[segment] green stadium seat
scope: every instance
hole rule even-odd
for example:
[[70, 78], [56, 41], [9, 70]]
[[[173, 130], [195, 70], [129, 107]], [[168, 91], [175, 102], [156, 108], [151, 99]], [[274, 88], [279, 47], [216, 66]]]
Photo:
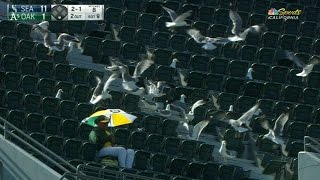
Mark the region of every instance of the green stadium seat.
[[118, 41], [108, 40], [104, 40], [103, 42], [102, 40], [102, 45], [101, 49], [103, 56], [107, 56], [106, 57], [110, 56], [115, 57], [119, 57], [120, 55], [120, 42]]
[[200, 21], [207, 22], [207, 23], [211, 23], [213, 22], [214, 12], [215, 14], [215, 9], [211, 7], [205, 6], [201, 6], [203, 7], [199, 7], [199, 14], [198, 16]]
[[254, 65], [253, 63], [251, 67], [253, 70], [253, 79], [258, 80], [266, 81], [269, 80], [270, 70], [270, 66], [267, 65], [254, 63]]
[[205, 165], [202, 173], [203, 177], [204, 180], [218, 180], [219, 178], [219, 168], [220, 166], [218, 164], [210, 162], [206, 163]]
[[39, 77], [46, 78], [51, 78], [53, 73], [54, 65], [53, 63], [49, 61], [42, 60], [38, 62], [38, 73]]
[[202, 49], [200, 44], [196, 42], [193, 38], [189, 38], [186, 43], [186, 45], [188, 52], [196, 54], [204, 54], [203, 50], [204, 51], [203, 49]]
[[[0, 117], [5, 118], [3, 119], [7, 119], [8, 112], [9, 110], [5, 108], [0, 108]], [[1, 103], [2, 103], [2, 102], [1, 101]]]
[[150, 161], [151, 168], [153, 171], [160, 172], [166, 172], [167, 169], [166, 168], [167, 163], [168, 159], [167, 155], [163, 154], [153, 154], [151, 157], [151, 163]]
[[25, 116], [26, 116], [25, 112], [16, 110], [13, 110], [9, 111], [7, 118], [8, 122], [9, 122], [21, 130], [24, 130], [25, 128]]
[[155, 175], [155, 179], [156, 178], [164, 180], [171, 180], [172, 178], [170, 175], [166, 174], [157, 174], [159, 175]]
[[320, 138], [320, 125], [318, 124], [311, 124], [307, 126], [306, 130], [306, 134], [304, 135], [309, 136], [316, 138]]
[[48, 149], [52, 151], [56, 154], [60, 156], [63, 154], [63, 141], [64, 141], [62, 137], [56, 136], [48, 136], [45, 141], [45, 144]]
[[60, 103], [60, 117], [65, 118], [73, 119], [75, 115], [75, 111], [76, 103], [73, 101], [66, 100], [62, 100]]
[[87, 140], [89, 139], [89, 135], [92, 129], [92, 126], [82, 123], [80, 123], [78, 132], [79, 138], [83, 140]]
[[63, 81], [68, 81], [70, 77], [71, 67], [69, 65], [61, 64], [56, 64], [54, 68], [53, 75], [53, 76], [56, 80]]
[[[234, 44], [230, 43], [227, 43], [223, 45], [222, 48], [222, 53], [225, 58], [233, 59], [237, 59], [239, 57], [238, 54], [239, 50], [238, 48], [234, 48]], [[239, 47], [238, 45], [237, 47]]]
[[18, 91], [8, 91], [6, 97], [6, 104], [8, 109], [15, 109], [19, 110], [24, 108], [23, 105], [23, 98], [24, 94]]
[[296, 44], [296, 48], [298, 52], [310, 53], [312, 49], [313, 39], [311, 38], [304, 37], [300, 37], [299, 39], [298, 37]]
[[99, 71], [93, 70], [89, 70], [89, 73], [88, 82], [91, 87], [95, 87], [97, 84], [97, 82], [95, 76], [100, 77], [98, 78], [103, 78], [104, 74], [104, 73]]
[[201, 178], [202, 172], [204, 168], [204, 164], [196, 162], [191, 162], [188, 166], [186, 170], [186, 176], [190, 178], [194, 178], [197, 179]]
[[245, 45], [241, 47], [239, 55], [240, 55], [240, 59], [244, 61], [255, 61], [256, 57], [256, 55], [258, 48], [257, 46]]
[[124, 0], [124, 7], [129, 10], [135, 11], [139, 11], [137, 12], [141, 11], [142, 7], [140, 6], [142, 6], [142, 2], [139, 0]]
[[267, 32], [265, 33], [264, 33], [261, 40], [262, 42], [263, 47], [274, 48], [276, 48], [278, 44], [279, 34], [277, 33], [271, 32]]
[[306, 104], [315, 105], [317, 105], [319, 101], [319, 91], [317, 89], [309, 88], [305, 88], [303, 91], [302, 98], [302, 102]]
[[[296, 74], [301, 72], [301, 69], [292, 69], [289, 71], [288, 78], [289, 84], [303, 87], [307, 85], [306, 84], [302, 79], [302, 77], [298, 76], [296, 76]], [[310, 78], [310, 75], [309, 76]]]
[[221, 58], [213, 58], [210, 63], [210, 65], [211, 73], [218, 74], [220, 74], [225, 75], [229, 65], [229, 60]]
[[298, 157], [298, 153], [301, 151], [304, 151], [304, 143], [302, 142], [296, 141], [295, 141], [291, 142], [291, 143], [287, 145], [288, 152], [288, 156], [290, 157], [294, 157], [296, 158]]
[[58, 99], [51, 97], [44, 97], [42, 100], [42, 111], [44, 115], [57, 115], [59, 107], [59, 99]]
[[56, 88], [57, 92], [60, 88], [61, 90], [62, 88], [63, 92], [61, 95], [61, 99], [68, 99], [68, 100], [72, 99], [73, 91], [73, 84], [69, 82], [64, 81], [60, 81], [58, 82], [57, 83]]
[[38, 85], [38, 89], [41, 95], [46, 96], [54, 96], [56, 92], [55, 93], [55, 89], [56, 81], [52, 79], [46, 78], [41, 78]]
[[142, 13], [139, 17], [138, 23], [138, 27], [142, 28], [140, 29], [153, 30], [155, 26], [156, 16], [152, 14]]
[[247, 178], [243, 171], [241, 167], [236, 166], [232, 165], [221, 165], [219, 168], [219, 174], [220, 180], [224, 180], [235, 179], [239, 178], [239, 179], [243, 178], [243, 179]]
[[270, 1], [266, 0], [262, 0], [264, 1], [255, 1], [253, 7], [253, 12], [261, 14], [266, 14], [266, 12], [268, 12], [270, 4]]
[[303, 20], [307, 21], [316, 22], [319, 20], [319, 8], [310, 6], [309, 7], [305, 7], [304, 12], [306, 13], [303, 13]]
[[237, 77], [241, 77], [241, 78], [246, 76], [248, 69], [248, 62], [242, 61], [240, 61], [232, 60], [229, 65], [229, 72], [230, 76]]
[[73, 94], [75, 101], [80, 102], [88, 102], [89, 100], [90, 87], [83, 85], [76, 85], [74, 88]]
[[136, 131], [131, 134], [131, 145], [133, 149], [141, 150], [145, 148], [145, 144], [147, 139], [147, 134], [144, 132], [143, 132]]
[[272, 100], [260, 99], [261, 100], [257, 101], [261, 103], [260, 108], [262, 110], [263, 114], [265, 114], [267, 116], [273, 116], [273, 114], [274, 102]]
[[17, 26], [17, 38], [22, 39], [27, 39], [27, 40], [31, 39], [30, 35], [32, 27], [33, 26], [29, 24], [19, 23]]
[[275, 55], [276, 50], [272, 48], [262, 48], [258, 51], [257, 56], [257, 60], [261, 63], [269, 64], [273, 64], [273, 59]]
[[237, 95], [229, 93], [228, 93], [223, 92], [219, 94], [218, 99], [218, 103], [221, 107], [219, 108], [222, 110], [228, 110], [231, 104], [232, 106], [235, 102], [237, 97]]
[[24, 106], [26, 111], [29, 112], [40, 112], [41, 102], [41, 96], [34, 94], [26, 94], [24, 98]]
[[155, 116], [147, 115], [143, 121], [145, 130], [145, 132], [150, 133], [156, 133], [158, 132], [161, 121], [161, 119], [160, 118]]
[[88, 69], [81, 68], [75, 67], [72, 69], [71, 76], [72, 79], [74, 84], [88, 84], [88, 78], [89, 76]]
[[300, 22], [301, 21], [292, 19], [288, 19], [284, 21], [283, 32], [286, 34], [298, 35], [300, 27]]
[[185, 4], [180, 8], [181, 12], [182, 13], [186, 12], [190, 10], [192, 11], [191, 17], [190, 15], [187, 19], [190, 20], [196, 20], [198, 19], [199, 11], [198, 6], [191, 4]]
[[277, 117], [281, 115], [287, 108], [293, 108], [294, 106], [294, 104], [288, 102], [278, 101], [280, 102], [276, 102], [274, 106], [274, 115]]
[[120, 129], [116, 129], [115, 133], [114, 133], [116, 144], [121, 146], [128, 147], [130, 138], [130, 134], [131, 134], [130, 130], [123, 128], [118, 128]]
[[294, 50], [296, 42], [296, 37], [295, 35], [285, 34], [281, 36], [279, 40], [280, 47], [285, 50], [290, 50], [290, 51]]
[[108, 6], [113, 7], [119, 8], [123, 8], [123, 0], [107, 0], [109, 1], [104, 1], [106, 2]]
[[114, 8], [110, 7], [106, 9], [105, 12], [105, 21], [110, 23], [113, 24], [120, 24], [122, 15], [122, 9]]
[[289, 69], [287, 67], [273, 66], [271, 69], [271, 74], [270, 79], [272, 82], [283, 83], [287, 82], [287, 77]]
[[34, 132], [35, 133], [31, 133], [30, 136], [32, 138], [41, 144], [44, 145], [45, 139], [46, 139], [46, 135], [42, 133]]
[[163, 32], [156, 32], [153, 37], [153, 40], [155, 47], [160, 48], [167, 48], [168, 46], [170, 35], [169, 33]]
[[153, 32], [150, 30], [143, 29], [139, 29], [136, 31], [135, 38], [138, 44], [143, 45], [150, 45], [152, 44], [152, 40]]
[[164, 16], [160, 16], [156, 21], [156, 28], [158, 31], [165, 32], [170, 32], [169, 30], [165, 25], [166, 22], [171, 22], [171, 21], [170, 17]]
[[71, 34], [79, 33], [79, 34], [83, 32], [85, 24], [85, 22], [83, 21], [70, 21], [66, 23], [66, 28], [68, 33]]
[[191, 71], [188, 76], [187, 80], [188, 84], [189, 87], [202, 88], [203, 82], [202, 83], [203, 79], [205, 79], [206, 75], [206, 74], [200, 72], [192, 71]]
[[126, 94], [124, 97], [124, 102], [123, 106], [125, 111], [130, 112], [138, 111], [139, 109], [137, 105], [137, 103], [140, 99], [140, 96], [131, 94]]
[[260, 46], [260, 43], [261, 39], [262, 39], [260, 34], [252, 33], [248, 33], [247, 37], [246, 35], [245, 43], [246, 45], [259, 46]]
[[173, 49], [171, 50], [180, 51], [182, 52], [185, 51], [186, 47], [186, 40], [187, 40], [186, 36], [181, 35], [177, 34], [175, 34], [171, 36], [169, 40], [169, 46]]
[[80, 151], [81, 143], [83, 143], [79, 140], [73, 139], [67, 139], [64, 144], [63, 147], [64, 155], [66, 158], [77, 159], [80, 157]]
[[209, 32], [209, 36], [212, 37], [225, 37], [227, 33], [227, 25], [217, 24], [213, 24], [210, 28]]
[[5, 82], [4, 81], [6, 89], [17, 90], [21, 89], [20, 88], [21, 81], [21, 77], [20, 74], [12, 72], [8, 72], [6, 73], [4, 78]]
[[53, 135], [60, 135], [60, 129], [61, 119], [57, 117], [51, 116], [46, 116], [44, 119], [44, 127], [43, 125], [44, 131], [45, 133]]
[[94, 37], [87, 36], [81, 43], [81, 45], [83, 48], [82, 54], [84, 55], [96, 57], [97, 56], [100, 54], [101, 50], [103, 51], [103, 48], [101, 48], [101, 44], [103, 41], [103, 39]]
[[206, 89], [211, 90], [220, 91], [224, 84], [224, 76], [222, 75], [214, 74], [210, 73], [208, 74], [207, 75], [207, 76], [205, 80], [205, 85], [204, 85]]
[[285, 2], [281, 2], [277, 1], [275, 2], [271, 2], [270, 7], [277, 9], [283, 8], [287, 6], [287, 3]]
[[54, 33], [66, 32], [65, 31], [65, 26], [66, 22], [60, 22], [62, 21], [58, 22], [60, 21], [54, 21], [56, 22], [51, 22], [49, 25], [48, 30]]
[[15, 36], [16, 34], [16, 22], [7, 20], [1, 20], [0, 23], [0, 34], [3, 36]]
[[227, 9], [222, 8], [218, 8], [215, 12], [214, 17], [214, 24], [219, 24], [227, 26], [229, 25], [229, 10]]
[[[103, 39], [114, 39], [114, 37], [112, 33], [111, 32], [111, 31], [95, 30], [90, 31], [88, 34], [87, 32], [87, 36], [98, 38]], [[105, 30], [107, 29], [107, 25], [105, 29]]]
[[265, 24], [266, 19], [266, 15], [263, 15], [266, 13], [261, 13], [263, 14], [251, 14], [248, 21], [248, 25], [251, 26], [261, 24]]
[[313, 52], [318, 55], [320, 55], [320, 39], [318, 39], [314, 41], [313, 46]]
[[289, 86], [291, 85], [287, 86], [283, 89], [282, 94], [284, 102], [285, 101], [296, 102], [300, 102], [300, 100], [302, 93], [303, 89], [301, 87], [293, 86]]
[[247, 111], [256, 104], [257, 100], [255, 98], [246, 96], [240, 96], [237, 101], [236, 105], [234, 106], [236, 110], [236, 112], [243, 113], [245, 113]]
[[270, 160], [263, 171], [263, 174], [271, 174], [279, 172], [279, 170], [283, 168], [284, 165], [286, 165], [286, 162], [284, 161], [274, 160]]
[[280, 98], [281, 91], [282, 89], [282, 85], [280, 83], [276, 83], [268, 82], [266, 84], [265, 82], [263, 96], [266, 99], [274, 99], [276, 100]]
[[157, 82], [158, 81], [165, 81], [169, 83], [173, 82], [173, 77], [175, 74], [175, 69], [167, 66], [160, 65], [160, 67], [159, 65], [155, 72], [155, 76], [154, 76]]
[[4, 103], [4, 99], [5, 99], [7, 93], [5, 89], [0, 89], [0, 107], [5, 107]]
[[66, 119], [64, 120], [63, 120], [60, 128], [61, 130], [61, 135], [66, 138], [76, 138], [77, 134], [78, 126], [79, 126], [79, 122], [75, 120], [70, 119]]
[[177, 156], [180, 147], [180, 143], [181, 143], [179, 138], [171, 137], [167, 137], [165, 140], [163, 147], [163, 150], [166, 154], [175, 156], [176, 154]]
[[171, 137], [169, 136], [173, 137], [176, 137], [177, 135], [176, 129], [179, 123], [177, 122], [179, 121], [176, 121], [167, 119], [163, 121], [161, 126], [162, 132], [160, 133], [164, 136]]
[[2, 61], [2, 66], [5, 71], [16, 72], [18, 72], [19, 62], [19, 57], [15, 55], [13, 55], [7, 54], [3, 56]]
[[122, 26], [119, 32], [119, 37], [121, 40], [122, 41], [130, 43], [134, 43], [135, 41], [135, 33], [136, 29], [132, 27], [124, 26]]
[[34, 52], [35, 44], [33, 41], [24, 40], [20, 40], [18, 44], [18, 51], [20, 56], [27, 57], [32, 57], [34, 56]]
[[[226, 149], [236, 151], [241, 154], [242, 153], [244, 149], [243, 142], [243, 134], [239, 134], [241, 135], [239, 136], [236, 135], [237, 132], [233, 129], [229, 129], [224, 133], [223, 138], [224, 141], [228, 142]], [[240, 118], [241, 114], [234, 113], [236, 114], [234, 115]]]
[[224, 91], [228, 93], [232, 93], [236, 94], [240, 93], [241, 90], [243, 85], [244, 85], [244, 80], [239, 78], [230, 77], [226, 79], [225, 84]]
[[288, 131], [286, 133], [287, 137], [291, 139], [298, 139], [302, 140], [304, 138], [306, 129], [307, 127], [307, 123], [301, 122], [290, 122], [289, 126], [288, 127]]
[[266, 26], [268, 27], [268, 31], [281, 33], [283, 29], [284, 20], [280, 19], [281, 20], [268, 19], [267, 17], [266, 22]]
[[43, 45], [45, 44], [38, 44], [36, 45], [35, 54], [37, 59], [42, 60], [48, 60], [52, 58], [48, 56], [49, 50], [48, 48]]
[[215, 7], [219, 5], [219, 1], [217, 0], [203, 0], [203, 2], [204, 6]]
[[181, 143], [179, 153], [181, 157], [185, 158], [189, 158], [191, 159], [196, 157], [197, 149], [198, 145], [198, 141], [190, 140], [183, 140]]
[[172, 159], [169, 165], [169, 173], [175, 175], [183, 175], [181, 174], [185, 171], [188, 164], [188, 161], [185, 159], [175, 158], [173, 159]]
[[19, 65], [20, 72], [25, 75], [35, 75], [36, 73], [37, 64], [37, 60], [36, 59], [28, 58], [22, 58]]
[[[210, 27], [210, 24], [206, 22], [202, 21], [195, 21], [192, 26], [194, 28], [200, 31], [200, 33], [204, 36], [208, 36], [208, 32]], [[202, 7], [205, 8], [210, 8], [208, 7]]]
[[204, 144], [200, 144], [200, 145], [197, 152], [197, 159], [198, 159], [203, 162], [207, 162], [213, 160], [213, 156], [212, 155], [214, 148], [214, 146], [212, 145], [207, 144], [203, 143]]
[[91, 104], [83, 103], [79, 103], [76, 107], [76, 115], [79, 120], [81, 120], [85, 118], [90, 116], [93, 112], [93, 110], [94, 106]]
[[140, 46], [135, 44], [127, 43], [126, 43], [122, 46], [121, 50], [121, 54], [123, 58], [123, 59], [127, 59], [134, 60], [138, 59], [140, 51]]
[[[161, 5], [164, 5], [164, 3], [163, 2], [155, 1], [148, 1], [143, 4], [145, 4], [144, 7], [145, 8], [144, 12], [149, 14], [156, 15], [160, 15], [162, 11], [162, 9]], [[168, 6], [165, 5], [167, 8]]]
[[320, 88], [319, 79], [320, 81], [320, 73], [318, 72], [311, 72], [308, 76], [308, 82], [307, 80], [308, 86], [308, 87], [315, 88]]
[[306, 21], [301, 23], [300, 34], [302, 36], [313, 38], [316, 37], [317, 29], [317, 23], [313, 22], [310, 22]]
[[250, 81], [248, 82], [244, 85], [243, 95], [257, 98], [260, 98], [263, 91], [264, 86], [263, 84], [259, 82]]
[[172, 53], [172, 51], [163, 49], [157, 49], [154, 51], [155, 59], [155, 63], [161, 65], [169, 66], [170, 65], [172, 61], [171, 57]]
[[138, 23], [139, 13], [138, 13], [134, 11], [127, 10], [123, 12], [122, 17], [122, 22], [124, 26], [135, 27], [137, 27]]
[[144, 151], [139, 150], [135, 152], [135, 155], [133, 168], [140, 170], [146, 170], [148, 167], [148, 162], [150, 158], [150, 154], [151, 153]]
[[156, 134], [150, 134], [147, 139], [146, 142], [146, 144], [145, 149], [152, 152], [161, 152], [163, 147], [164, 136]]
[[293, 117], [295, 121], [310, 122], [312, 121], [312, 115], [314, 110], [313, 106], [309, 105], [308, 105], [299, 104], [295, 106], [293, 114]]

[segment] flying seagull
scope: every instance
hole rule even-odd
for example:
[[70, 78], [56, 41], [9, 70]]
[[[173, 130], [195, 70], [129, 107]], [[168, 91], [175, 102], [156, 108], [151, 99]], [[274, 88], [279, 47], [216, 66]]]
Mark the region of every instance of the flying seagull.
[[224, 139], [221, 143], [220, 150], [219, 148], [219, 153], [222, 157], [224, 160], [225, 161], [227, 160], [225, 159], [230, 159], [235, 158], [235, 156], [229, 155], [227, 152], [226, 144], [227, 144], [225, 140]]
[[48, 55], [53, 55], [53, 51], [63, 51], [68, 44], [67, 42], [73, 41], [72, 42], [80, 43], [79, 39], [75, 37], [65, 33], [60, 34], [58, 38], [56, 40], [53, 36], [55, 35], [53, 33], [42, 27], [46, 27], [45, 23], [41, 25], [37, 24], [33, 25], [33, 30], [37, 31], [42, 34], [42, 35], [44, 39], [44, 46], [50, 49]]
[[151, 101], [151, 102], [144, 100], [146, 99], [141, 99], [141, 101], [145, 108], [149, 109], [154, 111], [159, 110], [160, 106], [161, 107], [159, 103]]
[[268, 130], [269, 132], [262, 137], [265, 138], [266, 138], [271, 140], [277, 144], [284, 144], [284, 142], [280, 137], [281, 134], [283, 130], [284, 126], [288, 120], [289, 118], [289, 108], [285, 111], [287, 112], [282, 113], [278, 118], [275, 123], [275, 125], [273, 129], [272, 130], [268, 121], [264, 121], [261, 123], [262, 127]]
[[56, 97], [55, 95], [55, 98], [60, 99], [61, 99], [61, 98], [63, 91], [64, 90], [60, 89], [57, 91]]
[[103, 86], [104, 84], [99, 77], [96, 76], [95, 79], [96, 77], [97, 84], [92, 95], [90, 102], [91, 104], [95, 104], [99, 102], [102, 99], [112, 99], [112, 96], [107, 92], [109, 91], [103, 91]]
[[145, 83], [146, 89], [146, 90], [148, 94], [149, 95], [153, 97], [160, 97], [164, 95], [166, 94], [162, 93], [164, 85], [163, 86], [164, 82], [162, 81], [158, 81], [156, 84], [150, 80], [149, 80]]
[[[258, 103], [255, 105], [246, 112], [238, 119], [236, 120], [232, 119], [228, 120], [229, 124], [236, 130], [239, 132], [244, 132], [248, 130], [249, 129], [251, 130], [250, 124], [250, 120], [254, 114], [259, 108], [260, 103]], [[240, 126], [243, 124], [245, 124], [247, 128], [244, 128]]]
[[187, 18], [192, 15], [192, 10], [190, 10], [178, 16], [177, 16], [176, 12], [166, 7], [162, 6], [168, 13], [170, 16], [172, 22], [166, 22], [166, 27], [176, 27], [185, 26], [189, 26], [185, 20]]
[[208, 120], [205, 120], [201, 121], [195, 125], [193, 129], [193, 133], [191, 139], [196, 140], [198, 141], [199, 139], [199, 137], [204, 128], [208, 125], [210, 121]]
[[201, 47], [206, 50], [212, 50], [217, 48], [218, 47], [213, 44], [224, 44], [229, 42], [231, 41], [226, 38], [222, 38], [220, 37], [214, 38], [206, 37], [201, 34], [199, 30], [195, 29], [188, 29], [186, 32], [199, 44], [205, 44]]
[[296, 56], [295, 57], [293, 53], [286, 50], [285, 52], [289, 58], [289, 60], [293, 61], [297, 66], [303, 68], [302, 72], [296, 74], [296, 76], [298, 76], [305, 77], [309, 75], [312, 70], [314, 66], [320, 63], [320, 58], [316, 56], [314, 56], [308, 64], [306, 64], [297, 57]]

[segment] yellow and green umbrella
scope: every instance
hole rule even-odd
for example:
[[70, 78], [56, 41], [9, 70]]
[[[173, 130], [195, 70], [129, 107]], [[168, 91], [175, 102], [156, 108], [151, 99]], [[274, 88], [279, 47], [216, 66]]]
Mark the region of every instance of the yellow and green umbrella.
[[110, 121], [108, 124], [109, 127], [115, 127], [123, 125], [132, 123], [137, 117], [133, 115], [129, 114], [124, 111], [120, 109], [107, 109], [105, 110], [101, 110], [96, 112], [90, 116], [81, 121], [83, 122], [81, 123], [85, 123], [91, 126], [97, 126], [95, 125], [95, 121], [99, 116], [103, 115], [107, 117], [110, 117]]

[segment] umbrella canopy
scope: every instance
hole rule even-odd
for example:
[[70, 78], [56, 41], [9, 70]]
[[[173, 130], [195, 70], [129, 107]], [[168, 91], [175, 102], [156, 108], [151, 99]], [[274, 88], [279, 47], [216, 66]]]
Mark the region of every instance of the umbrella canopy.
[[124, 111], [120, 109], [106, 109], [108, 110], [103, 110], [95, 112], [95, 113], [88, 117], [81, 121], [83, 122], [81, 123], [85, 123], [91, 126], [96, 126], [95, 121], [98, 117], [102, 115], [108, 117], [110, 117], [110, 121], [108, 124], [109, 127], [115, 127], [123, 125], [132, 123], [137, 117], [133, 115], [129, 114]]

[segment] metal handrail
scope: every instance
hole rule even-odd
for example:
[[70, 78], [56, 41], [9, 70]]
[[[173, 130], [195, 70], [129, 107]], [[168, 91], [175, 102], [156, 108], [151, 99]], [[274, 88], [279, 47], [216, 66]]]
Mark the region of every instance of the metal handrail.
[[[98, 172], [96, 177], [101, 178], [105, 178], [111, 175], [105, 174], [107, 173], [111, 173], [115, 175], [116, 175], [117, 180], [119, 177], [120, 179], [127, 178], [137, 178], [141, 180], [160, 180], [157, 178], [147, 177], [145, 176], [134, 174], [129, 173], [125, 172], [121, 172], [113, 170], [101, 168], [93, 166], [81, 164], [77, 166], [77, 174], [79, 173], [83, 173], [90, 172], [91, 174], [95, 172], [96, 171]], [[101, 177], [102, 176], [104, 177]]]
[[[0, 117], [0, 121], [4, 122], [4, 126], [0, 124], [0, 129], [4, 130], [4, 136], [7, 140], [9, 135], [30, 148], [34, 151], [39, 154], [48, 161], [57, 167], [65, 173], [70, 171], [71, 170], [75, 172], [77, 171], [77, 168], [76, 168], [67, 161], [59, 156], [38, 142], [22, 131], [6, 120], [4, 118]], [[14, 133], [9, 130], [9, 128], [13, 129], [25, 138], [33, 143], [35, 144], [33, 145], [32, 145]], [[60, 161], [63, 164], [67, 166], [67, 168], [70, 168], [70, 170], [67, 169], [59, 163], [56, 161]], [[48, 155], [52, 156], [57, 160], [55, 160], [48, 156]], [[38, 146], [38, 148], [34, 147], [34, 145]]]
[[68, 180], [68, 178], [72, 177], [77, 179], [78, 180], [104, 180], [106, 179], [94, 177], [80, 174], [73, 173], [67, 172], [66, 174], [65, 172], [59, 180], [66, 180], [64, 179]]
[[[318, 153], [320, 153], [320, 142], [316, 140], [316, 139], [309, 136], [304, 136], [304, 151], [308, 151], [308, 148], [313, 150], [314, 151]], [[311, 144], [312, 143], [316, 144], [315, 145]], [[309, 141], [311, 142], [310, 144]]]

